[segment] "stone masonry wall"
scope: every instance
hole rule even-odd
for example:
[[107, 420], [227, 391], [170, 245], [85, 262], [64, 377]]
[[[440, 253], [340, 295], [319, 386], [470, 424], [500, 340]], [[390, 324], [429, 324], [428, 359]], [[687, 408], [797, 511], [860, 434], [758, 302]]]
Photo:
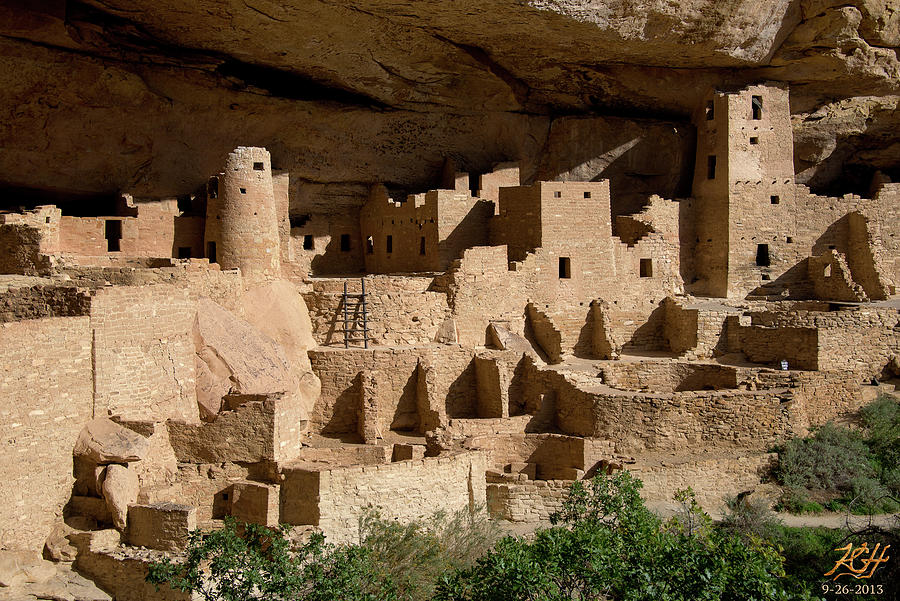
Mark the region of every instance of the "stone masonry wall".
[[62, 508], [70, 496], [72, 484], [72, 449], [83, 424], [93, 416], [90, 321], [88, 317], [62, 317], [31, 320], [0, 324], [0, 392], [3, 398], [3, 407], [0, 411], [0, 437], [4, 444], [5, 458], [0, 466], [0, 548], [23, 548], [40, 552], [53, 523], [61, 517]]
[[[370, 345], [383, 345], [387, 346], [428, 343], [433, 341], [440, 325], [451, 316], [446, 294], [430, 290], [432, 277], [367, 276], [366, 283], [368, 320]], [[343, 346], [343, 283], [347, 281], [349, 293], [359, 293], [361, 282], [357, 279], [312, 280], [312, 289], [303, 295], [310, 313], [314, 336], [319, 344]], [[351, 318], [361, 321], [361, 312], [356, 299], [351, 298], [348, 304], [348, 311]]]
[[[359, 520], [367, 506], [378, 508], [383, 518], [404, 521], [427, 518], [439, 511], [454, 512], [460, 510], [472, 510], [485, 504], [485, 462], [480, 452], [464, 452], [454, 455], [397, 462], [388, 464], [341, 468], [311, 472], [307, 470], [286, 468], [282, 491], [281, 520], [288, 523], [305, 523], [305, 517], [318, 515], [316, 523], [324, 532], [330, 542], [359, 542]], [[317, 511], [301, 506], [317, 504]]]
[[[358, 374], [365, 370], [371, 371], [375, 377], [378, 401], [379, 426], [382, 433], [390, 429], [415, 429], [419, 427], [421, 416], [420, 403], [431, 403], [431, 409], [444, 417], [477, 417], [477, 391], [473, 351], [456, 346], [432, 345], [425, 347], [400, 347], [388, 349], [316, 349], [309, 352], [313, 371], [321, 378], [321, 394], [310, 417], [310, 431], [326, 434], [357, 432], [359, 400], [360, 396]], [[418, 389], [418, 368], [421, 360], [430, 365], [433, 372], [432, 389], [427, 392], [428, 399], [420, 399]]]
[[195, 389], [193, 323], [195, 305], [186, 289], [167, 285], [156, 286], [112, 287], [98, 290], [93, 299], [91, 313], [91, 326], [94, 332], [94, 351], [95, 399], [98, 414], [110, 413], [131, 420], [172, 418], [189, 421], [199, 420]]

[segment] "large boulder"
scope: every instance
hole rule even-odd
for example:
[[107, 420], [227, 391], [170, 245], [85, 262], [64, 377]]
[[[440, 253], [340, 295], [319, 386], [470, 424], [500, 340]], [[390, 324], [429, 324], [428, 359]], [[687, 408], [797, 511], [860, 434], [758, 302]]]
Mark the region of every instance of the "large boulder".
[[150, 440], [118, 424], [107, 418], [97, 418], [88, 422], [81, 431], [75, 445], [73, 453], [76, 457], [94, 464], [125, 463], [139, 461], [145, 458], [150, 449]]
[[[198, 303], [198, 310], [194, 328], [194, 337], [197, 356], [197, 397], [203, 419], [211, 421], [222, 407], [222, 397], [233, 397], [238, 400], [281, 393], [290, 398], [298, 393], [299, 382], [281, 345], [249, 323], [208, 299], [201, 299]], [[229, 406], [235, 406], [233, 398]]]
[[320, 393], [320, 379], [312, 372], [308, 351], [316, 347], [317, 343], [312, 333], [312, 324], [306, 304], [296, 287], [287, 280], [275, 280], [265, 284], [253, 287], [246, 291], [241, 300], [246, 320], [264, 334], [274, 339], [283, 350], [291, 368], [292, 375], [297, 380], [302, 403], [307, 413], [312, 410], [313, 405]]

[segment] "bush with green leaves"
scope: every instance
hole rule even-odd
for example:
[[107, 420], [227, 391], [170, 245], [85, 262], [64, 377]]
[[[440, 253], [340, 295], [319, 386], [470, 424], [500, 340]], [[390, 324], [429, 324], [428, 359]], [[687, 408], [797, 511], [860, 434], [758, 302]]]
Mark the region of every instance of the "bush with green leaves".
[[286, 526], [273, 529], [254, 524], [242, 524], [228, 517], [222, 529], [207, 533], [196, 530], [191, 533], [186, 556], [178, 561], [166, 559], [150, 566], [147, 578], [149, 582], [196, 594], [204, 601], [280, 601], [284, 600], [327, 601], [342, 599], [349, 601], [392, 601], [398, 598], [392, 579], [376, 569], [369, 550], [359, 546], [338, 547], [326, 544], [322, 535], [316, 534], [296, 550], [291, 551]]
[[712, 526], [711, 519], [700, 510], [689, 490], [678, 494], [685, 511], [665, 524], [647, 509], [640, 497], [641, 482], [624, 471], [614, 476], [599, 475], [589, 481], [575, 482], [561, 511], [553, 517], [554, 527], [536, 532], [533, 542], [507, 537], [471, 567], [443, 576], [434, 599], [441, 601], [549, 601], [601, 599], [638, 601], [788, 599], [792, 596], [786, 589], [781, 557], [775, 549], [758, 538], [745, 539]]
[[815, 430], [811, 436], [791, 439], [776, 449], [780, 457], [772, 475], [786, 489], [781, 504], [782, 508], [795, 513], [814, 513], [822, 511], [823, 507], [809, 498], [813, 492], [829, 508], [841, 508], [857, 513], [895, 512], [900, 509], [900, 424], [900, 403], [895, 397], [883, 396], [859, 411], [861, 429], [853, 429], [828, 423]]
[[499, 539], [499, 527], [480, 509], [474, 512], [463, 510], [452, 514], [438, 513], [426, 521], [404, 524], [382, 518], [376, 510], [367, 511], [360, 521], [361, 544], [340, 546], [327, 544], [322, 535], [316, 534], [298, 548], [292, 549], [288, 537], [289, 527], [268, 528], [254, 524], [246, 524], [227, 518], [223, 529], [207, 533], [192, 531], [186, 556], [176, 561], [164, 560], [150, 567], [148, 581], [198, 595], [205, 601], [246, 601], [263, 600], [322, 601], [336, 599], [355, 601], [424, 600], [430, 598], [438, 578], [443, 572], [468, 567]]

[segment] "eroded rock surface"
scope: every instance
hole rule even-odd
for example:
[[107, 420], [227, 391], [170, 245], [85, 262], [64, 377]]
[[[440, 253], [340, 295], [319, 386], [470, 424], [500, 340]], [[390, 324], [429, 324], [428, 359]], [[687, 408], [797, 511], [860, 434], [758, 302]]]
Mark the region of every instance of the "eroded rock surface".
[[[385, 0], [271, 2], [267, 0], [192, 3], [58, 0], [37, 5], [0, 7], [0, 84], [4, 86], [0, 180], [7, 185], [85, 197], [124, 190], [148, 196], [189, 193], [199, 187], [237, 141], [268, 147], [277, 166], [292, 171], [292, 212], [363, 203], [368, 184], [389, 177], [391, 185], [407, 190], [435, 188], [444, 157], [453, 156], [464, 170], [485, 172], [494, 161], [515, 160], [539, 166], [541, 178], [595, 176], [638, 186], [638, 193], [670, 195], [673, 183], [652, 168], [655, 158], [674, 166], [694, 160], [680, 145], [691, 112], [708, 87], [739, 85], [768, 78], [791, 83], [798, 146], [815, 139], [808, 152], [798, 152], [798, 171], [810, 170], [807, 180], [813, 186], [865, 187], [874, 170], [897, 171], [896, 149], [883, 143], [883, 130], [897, 127], [896, 111], [884, 112], [852, 133], [814, 117], [821, 108], [843, 101], [872, 106], [866, 98], [898, 95], [900, 78], [898, 10], [893, 0], [721, 2], [706, 0], [672, 3], [650, 1], [508, 0], [392, 3]], [[569, 114], [598, 124], [579, 123], [581, 129], [609, 128], [608, 119], [616, 114], [644, 133], [681, 122], [678, 133], [638, 146], [618, 160], [608, 147], [586, 155], [584, 141], [571, 147], [571, 156], [558, 156], [558, 139]]]

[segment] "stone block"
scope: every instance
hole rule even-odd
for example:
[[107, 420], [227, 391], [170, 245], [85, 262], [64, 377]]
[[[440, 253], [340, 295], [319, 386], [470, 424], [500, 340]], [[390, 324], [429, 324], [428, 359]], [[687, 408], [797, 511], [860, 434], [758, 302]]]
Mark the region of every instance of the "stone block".
[[392, 463], [393, 462], [408, 460], [420, 459], [424, 458], [426, 449], [425, 445], [405, 444], [397, 443], [393, 445]]
[[191, 506], [172, 503], [156, 503], [145, 505], [130, 505], [128, 509], [128, 524], [127, 537], [130, 544], [158, 550], [177, 553], [183, 551], [187, 546], [189, 539], [189, 533], [197, 528], [197, 509]]
[[536, 479], [537, 475], [537, 465], [533, 463], [517, 462], [508, 464], [504, 468], [505, 473], [517, 474], [521, 474], [532, 480]]
[[231, 505], [231, 515], [237, 519], [245, 522], [258, 524], [266, 526], [277, 526], [279, 522], [279, 513], [280, 493], [279, 486], [245, 481], [236, 483], [232, 486]]

